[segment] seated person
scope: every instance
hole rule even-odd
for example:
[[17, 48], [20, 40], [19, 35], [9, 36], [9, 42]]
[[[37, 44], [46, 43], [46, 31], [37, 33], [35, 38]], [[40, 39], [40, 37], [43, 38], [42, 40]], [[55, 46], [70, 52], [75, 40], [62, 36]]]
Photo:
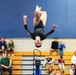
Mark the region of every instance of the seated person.
[[50, 65], [49, 68], [47, 75], [50, 75], [52, 73], [53, 69], [52, 65], [51, 67]]
[[8, 48], [7, 51], [9, 57], [12, 53], [12, 56], [14, 56], [14, 43], [12, 39], [10, 39], [8, 44]]
[[[0, 64], [0, 75], [3, 75], [3, 72]], [[2, 51], [0, 50], [0, 62], [1, 62], [1, 58], [2, 58]], [[1, 63], [0, 63], [1, 64]]]
[[59, 56], [61, 57], [58, 59], [58, 65], [61, 71], [64, 71], [65, 69], [64, 65], [65, 63], [65, 59], [64, 61], [63, 56]]
[[1, 36], [0, 38], [0, 48], [1, 46]]
[[2, 69], [0, 65], [0, 75], [4, 75]]
[[52, 40], [51, 47], [50, 54], [51, 56], [53, 51], [54, 53], [54, 51], [58, 53], [56, 54], [59, 55], [58, 43], [58, 38], [56, 37], [55, 37], [53, 42]]
[[54, 58], [53, 60], [51, 56], [48, 57], [44, 60], [43, 67], [47, 65], [47, 64], [50, 65], [54, 64]]
[[73, 65], [74, 63], [76, 66], [76, 51], [75, 51], [73, 56], [72, 57], [71, 61]]
[[0, 50], [2, 45], [3, 46], [6, 48], [4, 49], [7, 49], [7, 45], [5, 39], [4, 38], [0, 38]]
[[74, 75], [76, 75], [76, 67], [75, 70]]
[[74, 63], [73, 65], [72, 63], [70, 71], [70, 75], [76, 75], [75, 72], [76, 67]]
[[12, 60], [8, 57], [7, 57], [5, 53], [2, 53], [2, 56], [0, 64], [1, 64], [2, 69], [3, 73], [4, 71], [8, 71], [9, 73], [9, 75], [12, 75], [12, 68], [11, 63], [12, 65]]
[[2, 53], [6, 53], [6, 50], [4, 46], [1, 46], [0, 52], [0, 56]]
[[59, 55], [64, 55], [64, 50], [62, 49], [66, 48], [65, 44], [64, 44], [60, 41], [58, 44], [59, 51]]
[[61, 75], [57, 73], [57, 70], [53, 70], [51, 74], [49, 75]]
[[64, 70], [63, 72], [62, 70], [60, 75], [65, 75]]
[[1, 46], [0, 53], [0, 60], [2, 57], [2, 53], [6, 53], [7, 55], [7, 53], [4, 46]]

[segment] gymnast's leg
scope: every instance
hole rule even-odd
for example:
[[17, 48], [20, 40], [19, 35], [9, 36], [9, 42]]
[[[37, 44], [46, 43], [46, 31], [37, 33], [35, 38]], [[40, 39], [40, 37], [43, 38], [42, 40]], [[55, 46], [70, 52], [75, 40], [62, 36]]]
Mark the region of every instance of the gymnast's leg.
[[35, 15], [33, 22], [35, 27], [37, 25], [38, 25], [40, 20], [42, 20], [44, 27], [46, 25], [47, 15], [46, 11], [42, 11], [41, 8], [42, 7], [36, 6], [36, 8], [34, 12], [34, 16]]

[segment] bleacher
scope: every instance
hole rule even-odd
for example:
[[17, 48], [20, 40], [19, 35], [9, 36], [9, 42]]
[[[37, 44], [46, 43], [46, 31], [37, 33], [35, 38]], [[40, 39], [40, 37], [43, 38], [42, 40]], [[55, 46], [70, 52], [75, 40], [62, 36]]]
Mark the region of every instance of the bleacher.
[[[9, 57], [11, 58], [13, 62], [12, 67], [13, 71], [13, 75], [22, 75], [22, 57], [25, 56], [25, 57], [28, 56], [33, 56], [33, 52], [16, 52], [15, 51], [14, 56]], [[72, 52], [65, 52], [64, 54], [64, 58], [66, 62], [65, 67], [66, 68], [70, 67], [71, 63], [71, 58], [74, 53]], [[57, 63], [57, 58], [58, 60], [59, 56], [57, 56], [55, 52], [53, 52], [52, 57], [53, 58], [55, 59], [55, 65], [53, 67], [55, 70], [56, 68], [59, 74], [60, 72], [60, 70]], [[46, 59], [47, 55], [48, 57], [50, 53], [48, 52], [43, 52], [42, 51], [41, 56], [45, 56]], [[68, 75], [69, 75], [69, 70], [67, 70], [69, 69], [65, 70], [65, 74]], [[47, 74], [47, 70], [49, 66], [48, 64], [46, 67], [46, 72]], [[5, 75], [9, 75], [6, 71], [5, 74]], [[37, 55], [40, 53], [36, 52]]]
[[[72, 63], [71, 64], [71, 59], [74, 54], [74, 52], [65, 52], [63, 57], [65, 60], [65, 72], [64, 70], [65, 75], [70, 75], [70, 70], [69, 72], [70, 66]], [[55, 66], [54, 64], [53, 69], [56, 69], [59, 74], [61, 73], [61, 72], [58, 66], [58, 62], [57, 61], [60, 56], [57, 56], [56, 52], [53, 52], [52, 57], [54, 60], [55, 58]], [[46, 68], [47, 70], [49, 67], [49, 65], [47, 65]], [[48, 57], [47, 55], [46, 57]]]

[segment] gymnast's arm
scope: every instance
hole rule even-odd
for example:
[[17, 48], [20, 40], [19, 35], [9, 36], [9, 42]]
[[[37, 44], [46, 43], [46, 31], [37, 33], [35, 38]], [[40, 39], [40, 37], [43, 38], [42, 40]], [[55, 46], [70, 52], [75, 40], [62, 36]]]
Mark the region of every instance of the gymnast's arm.
[[54, 24], [52, 27], [51, 31], [44, 35], [46, 36], [46, 37], [54, 32], [57, 26]]
[[24, 27], [28, 34], [32, 35], [32, 34], [29, 30], [27, 26], [27, 24], [25, 24]]
[[25, 29], [30, 36], [32, 36], [32, 34], [29, 30], [27, 26], [27, 21], [26, 23], [27, 19], [27, 16], [25, 16], [27, 15], [23, 16], [24, 26]]
[[46, 37], [54, 32], [56, 30], [52, 30], [45, 35]]

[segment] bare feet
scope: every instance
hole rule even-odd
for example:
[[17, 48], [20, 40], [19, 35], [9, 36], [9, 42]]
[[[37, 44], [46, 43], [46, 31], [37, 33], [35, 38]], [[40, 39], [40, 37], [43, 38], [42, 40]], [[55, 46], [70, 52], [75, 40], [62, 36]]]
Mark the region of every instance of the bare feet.
[[37, 5], [35, 11], [41, 11], [42, 8]]
[[34, 14], [36, 18], [40, 18], [41, 14], [42, 14], [41, 10], [42, 8], [38, 6], [36, 6]]

